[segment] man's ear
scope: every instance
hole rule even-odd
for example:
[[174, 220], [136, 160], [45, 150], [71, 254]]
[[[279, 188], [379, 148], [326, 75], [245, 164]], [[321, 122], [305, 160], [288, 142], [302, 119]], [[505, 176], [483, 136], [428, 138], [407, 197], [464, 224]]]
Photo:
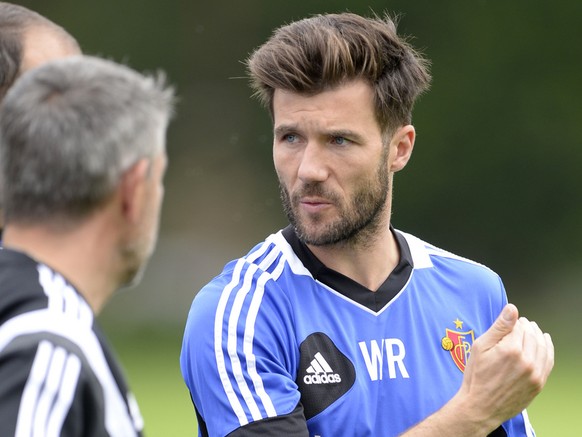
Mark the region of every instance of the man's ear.
[[402, 170], [408, 162], [411, 156], [413, 150], [415, 139], [415, 128], [411, 125], [406, 125], [399, 128], [392, 137], [390, 144], [391, 152], [393, 156], [390, 167], [390, 171], [395, 172]]
[[131, 223], [138, 222], [146, 203], [147, 189], [147, 181], [149, 176], [151, 161], [146, 158], [142, 158], [128, 169], [123, 175], [120, 185], [121, 205], [123, 217]]

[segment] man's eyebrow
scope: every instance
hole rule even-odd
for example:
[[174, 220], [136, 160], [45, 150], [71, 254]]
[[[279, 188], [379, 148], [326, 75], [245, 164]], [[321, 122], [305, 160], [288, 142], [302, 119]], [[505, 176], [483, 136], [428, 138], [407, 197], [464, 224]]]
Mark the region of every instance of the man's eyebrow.
[[333, 138], [340, 137], [344, 137], [350, 140], [358, 143], [362, 142], [364, 137], [360, 134], [356, 132], [351, 130], [346, 130], [340, 129], [338, 130], [332, 130], [327, 133], [328, 136]]
[[[341, 137], [345, 137], [353, 141], [358, 142], [362, 142], [364, 137], [360, 134], [354, 131], [346, 129], [333, 129], [322, 133], [330, 138]], [[284, 124], [278, 126], [274, 129], [274, 133], [275, 137], [277, 137], [290, 132], [296, 132], [300, 130], [297, 124]]]
[[297, 131], [299, 127], [295, 124], [284, 124], [278, 126], [274, 129], [274, 133], [275, 137], [277, 137], [283, 134], [290, 132]]

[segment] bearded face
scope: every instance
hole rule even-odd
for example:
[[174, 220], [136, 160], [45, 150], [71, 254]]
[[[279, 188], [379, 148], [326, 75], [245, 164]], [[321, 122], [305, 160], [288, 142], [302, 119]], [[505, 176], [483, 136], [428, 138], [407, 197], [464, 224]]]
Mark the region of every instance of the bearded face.
[[[294, 227], [299, 239], [304, 243], [316, 246], [323, 246], [344, 243], [357, 242], [365, 244], [367, 239], [373, 236], [378, 228], [383, 223], [381, 214], [386, 204], [388, 196], [391, 191], [389, 173], [386, 166], [386, 160], [387, 148], [384, 148], [381, 159], [375, 171], [363, 176], [354, 187], [348, 198], [325, 188], [324, 183], [316, 183], [304, 184], [291, 194], [279, 179], [280, 193], [283, 207], [289, 221]], [[325, 214], [308, 214], [302, 213], [300, 205], [302, 199], [313, 198], [326, 199], [335, 209], [335, 214], [331, 217]]]

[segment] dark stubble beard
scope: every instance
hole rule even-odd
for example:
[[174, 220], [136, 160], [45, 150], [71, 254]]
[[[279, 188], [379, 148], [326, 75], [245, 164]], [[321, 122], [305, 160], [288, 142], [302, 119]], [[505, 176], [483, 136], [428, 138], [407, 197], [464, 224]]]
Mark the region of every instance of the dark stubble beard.
[[130, 288], [134, 287], [140, 283], [144, 275], [147, 265], [155, 247], [157, 238], [157, 231], [154, 235], [143, 236], [136, 241], [124, 242], [120, 249], [121, 258], [125, 265], [125, 270], [122, 272], [119, 280], [120, 288]]
[[[289, 221], [294, 228], [298, 237], [303, 243], [315, 246], [352, 245], [367, 246], [371, 244], [379, 228], [384, 225], [383, 215], [381, 214], [385, 207], [390, 191], [390, 180], [385, 157], [387, 150], [385, 150], [376, 172], [358, 186], [354, 195], [347, 204], [342, 205], [334, 193], [326, 191], [320, 182], [305, 185], [292, 196], [279, 180], [281, 198], [284, 211]], [[315, 232], [309, 229], [309, 224], [302, 220], [297, 212], [299, 205], [299, 199], [305, 196], [315, 196], [324, 198], [332, 202], [339, 210], [339, 217], [325, 226], [322, 230]], [[317, 223], [322, 219], [315, 217], [313, 221]]]
[[127, 248], [123, 253], [123, 257], [127, 263], [127, 267], [120, 280], [120, 288], [125, 289], [134, 287], [140, 283], [145, 271], [148, 260], [139, 256], [137, 251]]

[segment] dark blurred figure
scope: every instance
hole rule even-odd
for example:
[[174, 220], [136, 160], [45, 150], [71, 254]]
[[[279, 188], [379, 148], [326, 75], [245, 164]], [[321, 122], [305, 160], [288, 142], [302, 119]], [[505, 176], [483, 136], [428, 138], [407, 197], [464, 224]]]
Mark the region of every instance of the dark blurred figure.
[[[21, 74], [48, 61], [68, 56], [81, 54], [81, 50], [76, 40], [60, 26], [37, 13], [22, 6], [4, 2], [0, 2], [0, 104], [9, 89]], [[0, 208], [0, 239], [1, 239], [3, 219], [2, 214], [2, 209]]]
[[0, 179], [3, 183], [5, 223], [3, 247], [0, 251], [0, 436], [140, 436], [143, 425], [139, 410], [120, 369], [94, 319], [116, 290], [137, 281], [155, 246], [163, 194], [163, 176], [166, 166], [165, 133], [173, 105], [173, 93], [160, 78], [145, 77], [126, 67], [97, 58], [75, 56], [49, 62], [24, 74], [8, 92], [0, 110]]

